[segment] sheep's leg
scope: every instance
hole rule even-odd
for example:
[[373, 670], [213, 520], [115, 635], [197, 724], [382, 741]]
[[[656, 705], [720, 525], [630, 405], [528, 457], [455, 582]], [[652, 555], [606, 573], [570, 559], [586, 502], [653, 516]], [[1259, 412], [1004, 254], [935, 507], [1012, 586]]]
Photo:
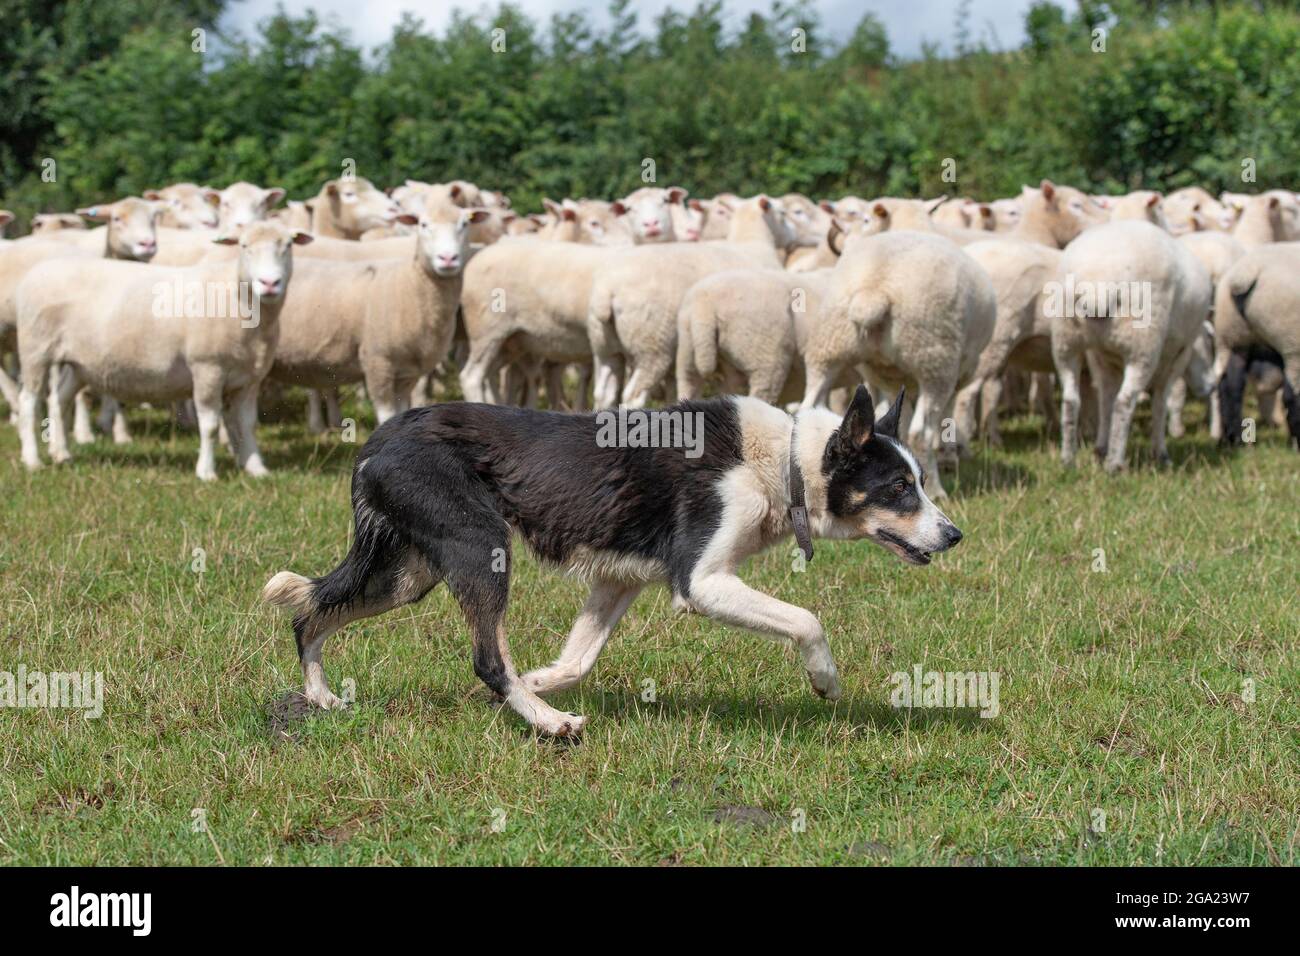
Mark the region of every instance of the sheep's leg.
[[328, 428], [342, 428], [342, 419], [340, 407], [340, 393], [337, 387], [327, 389], [322, 393], [325, 405], [325, 420]]
[[1077, 353], [1062, 353], [1054, 355], [1055, 362], [1062, 389], [1061, 418], [1061, 462], [1067, 466], [1072, 466], [1077, 452], [1078, 442], [1078, 423], [1081, 400], [1080, 381], [1082, 367], [1081, 356]]
[[926, 471], [926, 492], [933, 499], [945, 498], [947, 494], [942, 485], [936, 451], [940, 438], [940, 424], [943, 411], [953, 391], [952, 385], [936, 387], [928, 383], [920, 385], [908, 435], [910, 447]]
[[577, 412], [587, 411], [589, 406], [587, 400], [592, 378], [592, 367], [590, 363], [581, 363], [576, 366], [577, 378], [576, 400], [573, 404], [572, 409]]
[[200, 439], [200, 446], [195, 475], [202, 481], [211, 481], [216, 479], [215, 449], [222, 418], [224, 391], [220, 371], [215, 369], [199, 368], [194, 370], [194, 388], [193, 395]]
[[835, 368], [810, 365], [806, 365], [805, 372], [805, 390], [801, 407], [806, 409], [818, 406], [825, 406], [831, 390], [840, 370]]
[[994, 447], [1000, 447], [1004, 444], [1000, 431], [1000, 418], [999, 411], [1004, 388], [1004, 376], [998, 375], [987, 378], [981, 387], [980, 400], [980, 430], [988, 444]]
[[985, 381], [977, 375], [957, 392], [954, 403], [953, 415], [957, 430], [959, 442], [964, 445], [970, 443], [977, 434], [975, 402], [982, 394]]
[[327, 430], [321, 409], [321, 393], [315, 389], [306, 389], [307, 410], [307, 431], [312, 434], [320, 434]]
[[411, 407], [422, 407], [429, 404], [429, 396], [431, 375], [427, 373], [417, 379], [410, 395], [410, 403]]
[[132, 439], [124, 407], [121, 403], [114, 399], [114, 404], [112, 417], [111, 430], [114, 443], [118, 445], [130, 444]]
[[1174, 375], [1156, 376], [1149, 386], [1152, 406], [1151, 419], [1151, 445], [1153, 458], [1156, 465], [1161, 467], [1166, 466], [1171, 462], [1166, 443], [1166, 417], [1175, 385], [1182, 382], [1181, 371]]
[[1116, 473], [1126, 468], [1126, 448], [1135, 408], [1142, 391], [1149, 384], [1150, 370], [1139, 364], [1129, 364], [1125, 366], [1122, 383], [1114, 400], [1111, 414], [1109, 446], [1105, 461], [1105, 468], [1108, 473]]
[[402, 410], [401, 404], [402, 398], [395, 375], [391, 369], [383, 366], [367, 370], [366, 375], [367, 390], [375, 411], [377, 425], [382, 425]]
[[1181, 377], [1171, 383], [1168, 393], [1168, 398], [1165, 404], [1165, 412], [1167, 416], [1169, 437], [1182, 438], [1186, 432], [1183, 420], [1183, 412], [1185, 407], [1187, 387], [1185, 379]]
[[9, 420], [15, 421], [19, 405], [19, 398], [20, 390], [18, 384], [7, 372], [4, 368], [0, 366], [0, 393], [3, 397], [10, 410]]
[[571, 409], [571, 405], [566, 398], [564, 378], [565, 366], [559, 363], [547, 361], [545, 365], [545, 388], [548, 407], [553, 410]]
[[1090, 373], [1096, 385], [1098, 405], [1098, 422], [1094, 450], [1098, 459], [1104, 461], [1108, 453], [1111, 423], [1113, 419], [1114, 402], [1120, 387], [1120, 375], [1106, 362], [1088, 356]]
[[67, 423], [69, 416], [73, 414], [75, 399], [81, 384], [73, 365], [61, 365], [51, 381], [48, 406], [49, 412], [49, 451], [51, 460], [57, 463], [63, 463], [71, 460], [67, 437]]
[[99, 415], [95, 417], [95, 423], [100, 431], [106, 434], [112, 430], [117, 411], [120, 407], [120, 403], [111, 396], [104, 395], [101, 398]]
[[[75, 443], [82, 445], [93, 443], [95, 439], [94, 432], [91, 422], [90, 400], [91, 396], [89, 388], [81, 388], [76, 393], [73, 400], [74, 404], [73, 427], [73, 439]], [[103, 401], [112, 401], [106, 397]]]
[[790, 373], [790, 360], [787, 355], [784, 364], [778, 363], [771, 366], [751, 370], [748, 379], [748, 394], [774, 405], [778, 402]]
[[489, 373], [498, 363], [498, 357], [503, 341], [494, 337], [475, 341], [471, 346], [469, 354], [462, 366], [459, 378], [464, 399], [470, 402], [488, 402], [486, 383]]
[[231, 437], [238, 466], [252, 477], [265, 477], [269, 472], [261, 457], [255, 434], [258, 410], [259, 385], [251, 385], [235, 393], [230, 397], [228, 410], [225, 416], [227, 431]]

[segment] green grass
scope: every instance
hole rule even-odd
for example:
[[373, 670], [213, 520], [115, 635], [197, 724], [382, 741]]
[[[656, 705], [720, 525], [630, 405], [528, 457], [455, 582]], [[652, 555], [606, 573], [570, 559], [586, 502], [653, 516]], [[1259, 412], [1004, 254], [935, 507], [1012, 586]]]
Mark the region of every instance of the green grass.
[[[1296, 864], [1300, 650], [1300, 459], [1273, 429], [1243, 453], [1221, 456], [1201, 428], [1172, 445], [1174, 468], [1154, 472], [1140, 450], [1132, 473], [1108, 480], [1091, 459], [1067, 473], [1032, 419], [1008, 422], [1006, 451], [980, 450], [948, 481], [951, 513], [967, 537], [928, 569], [906, 567], [870, 543], [821, 543], [805, 574], [792, 571], [792, 544], [752, 560], [743, 573], [754, 586], [816, 612], [830, 634], [846, 695], [835, 705], [814, 698], [793, 651], [757, 636], [673, 612], [663, 588], [647, 589], [627, 616], [586, 684], [557, 701], [591, 719], [580, 746], [538, 742], [512, 714], [489, 707], [470, 668], [467, 626], [444, 588], [418, 605], [345, 629], [325, 649], [333, 689], [353, 679], [358, 702], [348, 711], [285, 721], [268, 716], [301, 682], [288, 624], [256, 598], [274, 570], [324, 573], [342, 556], [349, 529], [348, 474], [356, 446], [305, 437], [296, 422], [261, 429], [273, 476], [260, 482], [238, 476], [224, 453], [220, 481], [202, 487], [192, 476], [196, 441], [154, 413], [136, 417], [137, 444], [74, 449], [75, 463], [29, 476], [19, 465], [13, 428], [0, 431], [0, 670], [102, 670], [105, 714], [91, 721], [70, 710], [0, 709], [0, 862], [15, 864], [759, 863]], [[583, 599], [582, 586], [519, 556], [508, 623], [516, 663], [534, 667], [552, 658]], [[891, 673], [924, 669], [999, 672], [1001, 715], [890, 707]], [[193, 810], [206, 810], [207, 832], [192, 827]], [[206, 552], [206, 571], [192, 571], [196, 547]], [[654, 681], [657, 701], [642, 701], [644, 681]], [[1108, 571], [1092, 571], [1101, 547]]]

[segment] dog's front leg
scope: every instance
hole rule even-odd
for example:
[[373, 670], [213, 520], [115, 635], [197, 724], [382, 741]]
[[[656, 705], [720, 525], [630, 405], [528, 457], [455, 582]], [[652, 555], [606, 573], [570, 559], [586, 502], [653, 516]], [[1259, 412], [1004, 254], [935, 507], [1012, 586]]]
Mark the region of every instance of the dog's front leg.
[[539, 695], [567, 689], [579, 683], [589, 672], [619, 620], [642, 589], [642, 585], [611, 582], [598, 582], [593, 585], [589, 598], [573, 626], [559, 658], [550, 665], [524, 674], [521, 679], [528, 689]]
[[732, 573], [716, 572], [694, 578], [691, 584], [690, 603], [701, 613], [715, 620], [744, 627], [761, 633], [786, 637], [799, 649], [814, 692], [827, 699], [834, 700], [840, 698], [841, 692], [835, 663], [820, 623], [811, 612], [769, 596], [750, 587]]

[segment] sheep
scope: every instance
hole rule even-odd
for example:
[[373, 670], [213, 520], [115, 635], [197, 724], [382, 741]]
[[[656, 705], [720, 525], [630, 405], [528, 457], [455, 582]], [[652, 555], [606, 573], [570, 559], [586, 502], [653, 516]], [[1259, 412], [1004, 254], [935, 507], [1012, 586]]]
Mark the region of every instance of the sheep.
[[998, 199], [989, 204], [994, 219], [994, 231], [1000, 233], [1014, 231], [1018, 226], [1024, 214], [1020, 197]]
[[791, 192], [778, 198], [786, 212], [788, 221], [795, 231], [800, 243], [799, 248], [815, 247], [826, 234], [830, 227], [831, 217], [821, 206], [802, 194]]
[[633, 244], [633, 237], [621, 205], [600, 200], [580, 199], [565, 199], [560, 205], [544, 198], [543, 205], [555, 222], [563, 216], [563, 210], [572, 210], [579, 228], [577, 241], [590, 244], [606, 246], [629, 246]]
[[[1230, 268], [1221, 281], [1216, 296], [1216, 334], [1226, 323], [1220, 322], [1220, 316], [1239, 318], [1252, 339], [1275, 350], [1282, 357], [1284, 374], [1283, 393], [1291, 439], [1300, 442], [1300, 327], [1300, 242], [1279, 242], [1257, 246], [1250, 250]], [[1240, 440], [1240, 421], [1228, 421], [1225, 399], [1224, 441], [1234, 443]], [[1237, 342], [1223, 343], [1230, 348], [1239, 347]]]
[[982, 268], [956, 244], [939, 235], [913, 231], [887, 232], [875, 235], [850, 235], [843, 245], [840, 261], [832, 272], [820, 315], [809, 336], [804, 353], [807, 380], [803, 408], [824, 404], [837, 378], [847, 368], [865, 364], [874, 390], [892, 390], [906, 383], [916, 400], [908, 438], [926, 473], [926, 488], [931, 497], [945, 496], [937, 465], [936, 450], [941, 434], [941, 421], [957, 388], [971, 376], [994, 328], [998, 302], [992, 283]]
[[[148, 262], [157, 252], [156, 223], [163, 210], [159, 203], [129, 196], [112, 204], [103, 204], [79, 209], [77, 214], [108, 225], [94, 230], [61, 230], [50, 236], [33, 236], [7, 242], [0, 253], [0, 357], [17, 351], [17, 323], [16, 292], [20, 282], [31, 269], [48, 259], [72, 257], [120, 259]], [[0, 366], [0, 392], [13, 412], [18, 409], [18, 385]], [[64, 231], [72, 238], [61, 238]]]
[[[465, 269], [461, 311], [470, 350], [458, 377], [466, 401], [496, 401], [495, 383], [502, 368], [530, 357], [559, 368], [569, 364], [589, 365], [591, 358], [586, 319], [594, 276], [620, 250], [574, 241], [549, 241], [541, 235], [502, 240], [474, 256]], [[566, 207], [554, 229], [568, 232], [551, 238], [576, 237], [579, 214]], [[586, 384], [580, 388], [575, 408], [585, 406]], [[562, 394], [550, 394], [551, 404], [559, 405]]]
[[242, 181], [234, 183], [217, 193], [219, 219], [216, 228], [221, 235], [233, 235], [246, 224], [267, 219], [276, 205], [285, 198], [286, 191], [281, 187], [264, 188]]
[[1158, 192], [1147, 190], [1138, 190], [1119, 197], [1114, 197], [1107, 207], [1111, 221], [1134, 220], [1146, 220], [1170, 232], [1162, 204], [1162, 195]]
[[54, 258], [30, 270], [17, 291], [22, 387], [18, 405], [22, 460], [30, 470], [41, 467], [36, 432], [38, 407], [53, 368], [62, 366], [55, 399], [50, 402], [50, 457], [57, 462], [69, 459], [62, 408], [83, 384], [124, 399], [167, 403], [192, 395], [197, 409], [201, 442], [196, 474], [201, 481], [216, 479], [214, 441], [223, 410], [239, 464], [251, 477], [267, 474], [254, 435], [259, 385], [271, 367], [279, 332], [279, 318], [292, 277], [294, 245], [312, 242], [309, 233], [291, 233], [273, 222], [247, 225], [238, 240], [226, 236], [216, 241], [239, 245], [238, 260], [172, 269], [125, 262]]
[[642, 407], [673, 368], [676, 352], [677, 315], [686, 292], [697, 280], [713, 272], [739, 267], [782, 268], [782, 255], [778, 253], [798, 241], [779, 202], [761, 194], [736, 206], [728, 241], [646, 245], [617, 251], [593, 281], [586, 324], [595, 368], [595, 398], [599, 408], [614, 405], [618, 400], [618, 365], [626, 370], [621, 402], [630, 407]]
[[72, 213], [45, 213], [33, 215], [30, 226], [31, 235], [38, 235], [49, 236], [64, 230], [83, 231], [87, 229], [84, 219]]
[[713, 273], [693, 285], [687, 293], [678, 312], [677, 366], [677, 400], [699, 397], [703, 381], [720, 374], [731, 392], [747, 394], [771, 403], [800, 401], [803, 393], [802, 349], [819, 312], [831, 272], [826, 270], [796, 274], [771, 270], [741, 269]]
[[[1246, 247], [1226, 231], [1193, 231], [1178, 236], [1178, 241], [1188, 248], [1206, 270], [1216, 291], [1227, 270], [1246, 252]], [[1221, 344], [1226, 341], [1249, 342], [1252, 338], [1236, 314], [1220, 314], [1216, 307], [1211, 330], [1213, 341], [1212, 378], [1217, 381], [1226, 367], [1233, 348]], [[1183, 431], [1181, 418], [1186, 389], [1176, 382], [1172, 387], [1167, 409], [1171, 437], [1180, 437]], [[1211, 425], [1209, 434], [1217, 440], [1222, 435], [1221, 412], [1217, 393], [1210, 396]]]
[[995, 229], [995, 217], [992, 207], [984, 203], [979, 203], [970, 198], [962, 197], [944, 202], [931, 213], [931, 218], [935, 225], [951, 229], [966, 229], [991, 231]]
[[312, 214], [312, 233], [319, 236], [357, 240], [368, 229], [392, 223], [402, 211], [393, 200], [367, 180], [357, 177], [330, 180], [324, 184], [316, 197], [310, 201]]
[[402, 212], [403, 221], [417, 226], [416, 236], [406, 238], [407, 254], [400, 258], [351, 263], [304, 260], [297, 265], [294, 294], [281, 309], [279, 341], [270, 374], [271, 380], [323, 390], [364, 380], [379, 425], [411, 406], [411, 395], [418, 379], [432, 370], [450, 351], [462, 284], [462, 272], [469, 248], [469, 226], [489, 213], [442, 203], [427, 208], [419, 217]]
[[291, 200], [286, 203], [284, 208], [278, 209], [271, 213], [268, 218], [277, 221], [291, 231], [310, 231], [312, 223], [312, 213], [313, 201], [306, 202]]
[[707, 226], [709, 211], [703, 203], [697, 200], [690, 200], [681, 204], [674, 204], [670, 208], [673, 224], [673, 231], [678, 241], [695, 242], [700, 240]]
[[873, 202], [854, 196], [844, 196], [839, 200], [832, 202], [824, 199], [819, 205], [824, 211], [842, 223], [849, 224], [864, 221], [868, 218]]
[[142, 193], [143, 198], [162, 203], [164, 208], [158, 224], [165, 227], [181, 229], [216, 228], [219, 215], [217, 207], [221, 198], [219, 191], [187, 182], [171, 185], [159, 190], [148, 190]]
[[1262, 194], [1246, 197], [1241, 207], [1241, 213], [1232, 231], [1233, 237], [1248, 247], [1273, 242], [1284, 242], [1300, 240], [1300, 204], [1293, 193], [1283, 190], [1271, 190]]
[[1231, 209], [1200, 187], [1187, 187], [1170, 192], [1164, 199], [1164, 209], [1170, 233], [1177, 236], [1204, 230], [1229, 232], [1235, 224], [1238, 210]]
[[1210, 312], [1212, 290], [1209, 275], [1187, 247], [1150, 222], [1128, 220], [1086, 230], [1064, 250], [1050, 307], [1052, 353], [1062, 391], [1061, 422], [1061, 460], [1071, 466], [1076, 455], [1081, 366], [1087, 352], [1089, 367], [1097, 382], [1100, 409], [1096, 450], [1109, 474], [1126, 468], [1126, 447], [1135, 406], [1143, 390], [1149, 392], [1152, 402], [1152, 452], [1158, 464], [1169, 462], [1165, 441], [1165, 415], [1169, 386], [1186, 369], [1196, 338]]

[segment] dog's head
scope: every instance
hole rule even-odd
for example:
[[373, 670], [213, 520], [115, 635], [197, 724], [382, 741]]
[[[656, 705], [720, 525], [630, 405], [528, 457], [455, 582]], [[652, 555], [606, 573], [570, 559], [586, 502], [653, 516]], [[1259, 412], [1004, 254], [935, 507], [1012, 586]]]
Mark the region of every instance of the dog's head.
[[950, 549], [961, 540], [961, 532], [926, 495], [923, 487], [926, 476], [914, 456], [898, 439], [898, 424], [904, 398], [903, 390], [883, 417], [876, 421], [871, 396], [866, 388], [859, 385], [853, 400], [838, 429], [829, 437], [823, 453], [822, 469], [827, 483], [827, 509], [832, 518], [853, 537], [869, 537], [910, 564], [928, 565], [932, 554]]

